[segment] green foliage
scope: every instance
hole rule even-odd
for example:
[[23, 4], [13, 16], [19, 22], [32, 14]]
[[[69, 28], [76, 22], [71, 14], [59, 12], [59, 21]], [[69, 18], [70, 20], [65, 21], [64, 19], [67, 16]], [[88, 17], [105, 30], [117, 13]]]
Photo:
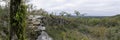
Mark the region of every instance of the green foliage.
[[120, 26], [116, 27], [118, 26], [114, 27], [112, 27], [108, 29], [108, 33], [107, 36], [109, 40], [120, 40], [120, 34], [119, 36], [120, 32]]
[[[116, 18], [112, 18], [112, 20], [110, 17], [104, 18], [74, 18], [70, 17], [60, 16], [50, 15], [52, 16], [45, 16], [46, 20], [45, 18], [46, 21], [44, 21], [46, 25], [47, 29], [48, 30], [46, 30], [49, 35], [55, 40], [109, 40], [111, 37], [112, 39], [111, 40], [119, 40], [119, 35], [118, 34], [120, 33], [113, 33], [115, 32], [111, 33], [111, 30], [110, 32], [111, 28], [112, 27], [119, 28], [114, 26], [119, 26], [119, 19], [116, 20]], [[113, 34], [114, 36], [115, 37], [112, 36]], [[116, 30], [118, 30], [117, 28]]]
[[[10, 9], [10, 27], [11, 25], [10, 30], [10, 36], [9, 40], [11, 40], [12, 36], [15, 35], [16, 35], [18, 39], [16, 40], [25, 40], [25, 35], [26, 21], [26, 14], [27, 16], [26, 12], [27, 14], [27, 9], [25, 5], [24, 3], [23, 5], [23, 0], [18, 0], [14, 1], [16, 0], [11, 0]], [[15, 8], [17, 9], [13, 9], [13, 7]]]
[[15, 26], [19, 26], [18, 27], [16, 32], [19, 40], [25, 40], [25, 33], [26, 21], [26, 14], [27, 10], [26, 12], [26, 6], [25, 5], [21, 5], [20, 7], [21, 8], [17, 10], [19, 10], [16, 14], [15, 18], [18, 23], [19, 24], [15, 23], [16, 24], [18, 24]]
[[[66, 15], [65, 17], [64, 13], [66, 12], [64, 12], [60, 15], [64, 15], [62, 16], [58, 16], [50, 14], [49, 15], [46, 11], [42, 12], [39, 12], [40, 10], [37, 12], [39, 16], [40, 15], [44, 16], [43, 19], [43, 23], [45, 24], [46, 28], [45, 32], [46, 31], [54, 40], [120, 40], [120, 34], [119, 36], [120, 32], [120, 19], [119, 15], [111, 17], [95, 18], [91, 18], [77, 17], [78, 18], [74, 17], [67, 17], [71, 15]], [[12, 26], [15, 26], [12, 28], [15, 28], [15, 31], [19, 39], [20, 40], [28, 40], [26, 39], [25, 39], [26, 35], [25, 37], [25, 27], [27, 31], [26, 33], [27, 37], [29, 37], [28, 39], [30, 38], [34, 40], [36, 39], [34, 39], [35, 37], [33, 36], [36, 36], [41, 33], [36, 32], [29, 28], [26, 28], [26, 14], [27, 16], [26, 11], [27, 13], [26, 8], [26, 6], [25, 5], [21, 5], [17, 12], [16, 13], [13, 18], [16, 20], [12, 20], [16, 22], [12, 23]], [[7, 21], [2, 15], [0, 15], [0, 31], [1, 32], [1, 31], [6, 30], [8, 29], [4, 27], [2, 27], [3, 25], [3, 21], [2, 23], [1, 19], [3, 19]], [[1, 34], [1, 33], [0, 34], [0, 40], [2, 40], [6, 38], [7, 37], [3, 37]], [[33, 13], [35, 12], [32, 12], [31, 11], [31, 15], [35, 15], [36, 14], [32, 14]], [[4, 11], [0, 11], [2, 12]], [[75, 12], [77, 13], [79, 12]], [[4, 13], [0, 13], [2, 14]], [[76, 14], [78, 15], [80, 14]], [[2, 17], [4, 18], [1, 18]]]

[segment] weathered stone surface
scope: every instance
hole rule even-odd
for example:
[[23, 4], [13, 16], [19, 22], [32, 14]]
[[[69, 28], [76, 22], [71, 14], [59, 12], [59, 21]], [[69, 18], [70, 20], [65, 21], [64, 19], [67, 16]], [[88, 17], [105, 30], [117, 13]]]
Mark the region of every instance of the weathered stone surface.
[[43, 26], [39, 26], [38, 29], [43, 30], [45, 30], [47, 28]]
[[39, 33], [42, 33], [39, 35], [38, 36], [36, 40], [52, 40], [52, 38], [44, 31], [46, 28], [42, 22], [43, 21], [42, 16], [36, 15], [32, 15], [28, 16], [28, 21], [29, 25], [27, 26], [34, 29], [34, 31], [43, 31]]
[[40, 37], [39, 35], [37, 40], [52, 40], [52, 39], [46, 32], [42, 31]]

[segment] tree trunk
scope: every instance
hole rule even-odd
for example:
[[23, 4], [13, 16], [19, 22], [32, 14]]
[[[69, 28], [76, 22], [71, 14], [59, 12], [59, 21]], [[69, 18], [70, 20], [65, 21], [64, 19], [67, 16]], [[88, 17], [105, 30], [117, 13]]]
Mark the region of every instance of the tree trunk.
[[13, 36], [13, 35], [17, 35], [17, 39], [20, 40], [25, 40], [25, 32], [26, 20], [25, 22], [26, 18], [26, 8], [22, 1], [23, 0], [11, 0], [10, 3], [10, 33], [9, 40], [11, 40]]

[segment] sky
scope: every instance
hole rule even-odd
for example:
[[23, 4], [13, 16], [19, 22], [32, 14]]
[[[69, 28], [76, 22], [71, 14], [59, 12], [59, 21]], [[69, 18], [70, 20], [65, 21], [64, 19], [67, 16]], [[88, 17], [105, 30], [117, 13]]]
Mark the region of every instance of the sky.
[[[34, 7], [35, 5], [35, 9], [40, 9], [41, 8], [49, 12], [58, 12], [65, 11], [69, 13], [74, 14], [72, 13], [76, 10], [80, 12], [82, 14], [84, 14], [85, 12], [86, 16], [111, 16], [115, 15], [120, 14], [120, 0], [32, 0], [28, 3], [32, 3], [33, 5]], [[0, 2], [0, 5], [4, 5], [5, 3], [4, 2]]]
[[0, 5], [5, 6], [6, 3], [5, 2], [0, 0]]
[[65, 11], [71, 13], [69, 12], [74, 12], [74, 10], [77, 10], [82, 14], [86, 13], [86, 15], [91, 16], [112, 16], [118, 14], [120, 14], [120, 0], [32, 0], [31, 3], [33, 3], [34, 7], [35, 5], [37, 10], [38, 9], [42, 8], [47, 11], [50, 12], [59, 12], [57, 11], [61, 12], [59, 11]]

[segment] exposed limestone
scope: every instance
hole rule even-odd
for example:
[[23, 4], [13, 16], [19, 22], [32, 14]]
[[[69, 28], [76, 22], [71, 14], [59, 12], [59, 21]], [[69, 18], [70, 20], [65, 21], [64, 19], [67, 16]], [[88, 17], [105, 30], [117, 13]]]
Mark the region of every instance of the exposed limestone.
[[36, 40], [52, 40], [52, 38], [44, 31], [46, 28], [42, 22], [42, 20], [43, 16], [35, 15], [31, 15], [29, 16], [28, 17], [28, 21], [29, 25], [28, 26], [33, 29], [35, 30], [33, 31], [43, 31], [39, 33], [42, 33], [39, 35], [38, 36]]
[[42, 31], [40, 37], [39, 35], [37, 40], [54, 40], [50, 37], [49, 36], [45, 31], [44, 31]]

